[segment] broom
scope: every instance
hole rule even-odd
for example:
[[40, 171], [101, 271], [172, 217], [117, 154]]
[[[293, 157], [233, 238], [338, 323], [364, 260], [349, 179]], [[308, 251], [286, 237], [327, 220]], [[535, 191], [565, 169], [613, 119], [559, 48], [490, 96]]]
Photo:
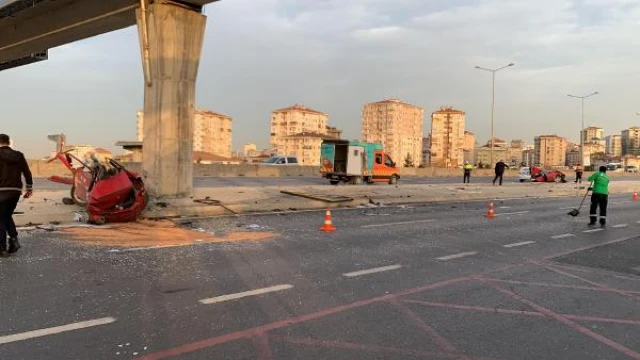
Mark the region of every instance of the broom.
[[575, 208], [568, 212], [568, 215], [575, 217], [576, 217], [579, 215], [581, 207], [583, 206], [585, 200], [591, 189], [593, 184], [589, 184], [591, 185], [588, 187], [586, 192], [582, 199], [582, 200], [578, 208], [576, 210]]

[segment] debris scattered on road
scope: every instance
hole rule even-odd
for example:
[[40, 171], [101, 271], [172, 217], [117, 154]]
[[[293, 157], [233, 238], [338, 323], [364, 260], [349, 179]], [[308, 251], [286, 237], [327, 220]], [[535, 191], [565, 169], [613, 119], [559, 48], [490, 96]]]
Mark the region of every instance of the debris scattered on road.
[[75, 211], [73, 220], [74, 222], [78, 222], [85, 223], [88, 219], [88, 214], [84, 212], [76, 212]]
[[164, 220], [156, 221], [142, 220], [134, 223], [113, 224], [109, 227], [77, 227], [62, 229], [63, 233], [70, 235], [73, 240], [88, 245], [115, 247], [146, 247], [176, 245], [185, 245], [199, 243], [218, 243], [248, 241], [261, 241], [273, 238], [277, 234], [266, 231], [231, 231], [219, 236], [208, 232], [204, 229], [187, 229], [179, 226], [172, 221]]

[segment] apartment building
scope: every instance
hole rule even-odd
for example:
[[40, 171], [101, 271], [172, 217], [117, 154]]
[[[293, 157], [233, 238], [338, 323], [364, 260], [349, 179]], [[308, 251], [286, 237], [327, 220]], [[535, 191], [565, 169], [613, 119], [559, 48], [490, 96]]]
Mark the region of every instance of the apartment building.
[[246, 157], [254, 157], [258, 155], [258, 151], [257, 146], [255, 143], [245, 143], [243, 147], [243, 156]]
[[[193, 151], [207, 153], [229, 158], [232, 151], [232, 119], [230, 116], [208, 110], [200, 109], [195, 109], [194, 115], [193, 136]], [[142, 111], [137, 111], [137, 141], [143, 141], [144, 135], [144, 115]]]
[[586, 144], [594, 143], [601, 144], [603, 147], [605, 144], [605, 140], [604, 131], [602, 128], [596, 127], [591, 126], [583, 129], [582, 133], [583, 143]]
[[404, 163], [404, 159], [410, 156], [414, 164], [422, 164], [424, 110], [420, 107], [405, 103], [398, 99], [388, 99], [364, 105], [362, 117], [362, 141], [381, 143], [399, 167]]
[[621, 134], [622, 156], [633, 155], [635, 156], [640, 155], [640, 127], [632, 127], [622, 131]]
[[[494, 138], [493, 162], [495, 163], [502, 159], [507, 165], [517, 166], [523, 162], [523, 154], [525, 147], [523, 140], [514, 140], [509, 143], [506, 141], [500, 139]], [[491, 139], [485, 145], [479, 148], [476, 152], [476, 159], [478, 164], [482, 164], [490, 167], [495, 164], [491, 164]]]
[[542, 135], [534, 137], [534, 163], [542, 166], [548, 168], [564, 167], [566, 163], [567, 140], [565, 138], [555, 135]]
[[622, 156], [622, 135], [610, 135], [605, 138], [605, 149], [606, 155], [613, 158], [617, 158]]
[[437, 111], [433, 112], [431, 118], [431, 162], [432, 166], [449, 168], [450, 167], [458, 167], [464, 164], [465, 132], [465, 112], [449, 107], [442, 107]]
[[469, 162], [475, 165], [476, 161], [476, 138], [474, 133], [465, 130], [464, 134], [463, 157], [465, 162]]
[[301, 165], [318, 165], [320, 162], [320, 155], [322, 140], [328, 138], [340, 138], [342, 131], [334, 127], [328, 126], [328, 114], [307, 107], [303, 105], [297, 104], [286, 108], [276, 110], [272, 112], [271, 122], [270, 143], [272, 152], [281, 155], [296, 156]]

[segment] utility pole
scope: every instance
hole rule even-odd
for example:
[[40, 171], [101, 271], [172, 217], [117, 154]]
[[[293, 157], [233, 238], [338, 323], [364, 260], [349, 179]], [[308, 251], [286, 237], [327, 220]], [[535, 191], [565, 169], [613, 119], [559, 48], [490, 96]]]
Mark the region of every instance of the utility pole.
[[488, 71], [492, 73], [492, 90], [491, 113], [491, 125], [490, 130], [491, 135], [490, 162], [492, 167], [494, 163], [494, 145], [495, 147], [494, 138], [494, 118], [495, 96], [495, 84], [496, 72], [506, 68], [511, 67], [515, 65], [514, 63], [510, 63], [500, 68], [492, 69], [476, 66], [474, 68], [485, 71]]

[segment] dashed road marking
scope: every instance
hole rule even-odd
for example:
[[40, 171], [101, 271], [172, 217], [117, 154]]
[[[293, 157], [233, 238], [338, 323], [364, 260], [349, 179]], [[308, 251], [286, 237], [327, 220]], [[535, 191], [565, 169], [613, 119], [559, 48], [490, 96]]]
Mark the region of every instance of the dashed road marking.
[[516, 247], [521, 246], [537, 243], [534, 241], [523, 241], [525, 242], [521, 242], [509, 244], [503, 245], [503, 247], [508, 248]]
[[384, 227], [396, 225], [405, 225], [417, 223], [423, 223], [436, 221], [433, 219], [425, 219], [423, 220], [418, 220], [410, 221], [398, 222], [390, 223], [376, 224], [364, 225], [360, 227], [362, 228], [367, 228]]
[[557, 209], [561, 210], [571, 210], [575, 208], [576, 207], [562, 207]]
[[583, 231], [583, 233], [593, 233], [603, 231], [605, 230], [601, 228], [595, 228], [597, 229], [592, 229]]
[[509, 209], [513, 207], [509, 206], [500, 206], [497, 208], [502, 209]]
[[565, 233], [567, 234], [563, 234], [552, 236], [551, 235], [551, 239], [560, 239], [564, 238], [575, 237], [575, 235], [570, 233]]
[[382, 272], [400, 269], [402, 265], [394, 265], [380, 267], [362, 270], [348, 273], [344, 273], [343, 276], [350, 277], [355, 277], [365, 275]]
[[250, 296], [260, 295], [268, 293], [286, 290], [293, 288], [293, 285], [288, 284], [284, 284], [249, 291], [231, 294], [210, 298], [199, 300], [199, 302], [206, 305], [218, 303], [226, 301], [238, 299]]
[[628, 227], [628, 224], [616, 224], [618, 225], [613, 225], [612, 228], [624, 228]]
[[437, 260], [440, 260], [445, 261], [460, 258], [475, 255], [478, 253], [476, 252], [461, 252], [463, 253], [454, 254], [437, 258]]
[[114, 323], [116, 319], [112, 317], [106, 317], [97, 319], [74, 323], [60, 326], [29, 331], [0, 337], [0, 344], [5, 344], [42, 337], [81, 329]]
[[520, 211], [518, 212], [505, 213], [501, 213], [495, 214], [495, 216], [499, 216], [516, 215], [521, 215], [526, 214], [531, 212], [529, 211]]

